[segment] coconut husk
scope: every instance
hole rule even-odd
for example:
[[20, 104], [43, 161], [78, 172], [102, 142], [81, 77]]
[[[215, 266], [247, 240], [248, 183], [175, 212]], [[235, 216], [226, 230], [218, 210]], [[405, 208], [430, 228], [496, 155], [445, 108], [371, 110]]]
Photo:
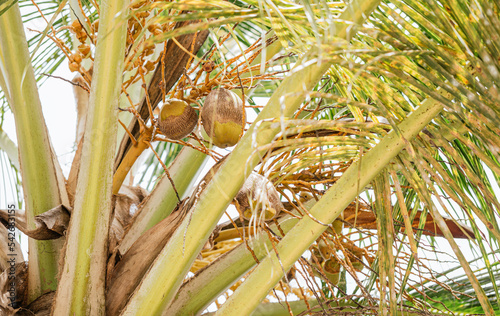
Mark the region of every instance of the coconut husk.
[[[233, 92], [224, 88], [220, 88], [211, 91], [206, 98], [201, 112], [202, 122], [204, 129], [215, 145], [221, 148], [233, 146], [238, 142], [244, 126], [244, 112], [242, 100]], [[227, 126], [223, 131], [218, 129], [222, 126]]]
[[19, 316], [34, 316], [32, 315], [41, 316], [50, 316], [55, 297], [55, 291], [54, 291], [43, 294], [32, 302], [25, 308], [22, 308], [14, 315]]
[[277, 217], [283, 208], [283, 204], [281, 203], [279, 195], [272, 182], [260, 174], [252, 173], [247, 179], [238, 193], [235, 198], [237, 202], [236, 206], [245, 219], [250, 220], [253, 214], [256, 214], [260, 219], [262, 211], [265, 212], [263, 216], [264, 220], [271, 220]]
[[[8, 315], [18, 308], [26, 304], [27, 297], [28, 275], [28, 266], [27, 262], [14, 263], [14, 260], [12, 265], [0, 275], [0, 306], [4, 307]], [[15, 293], [11, 293], [11, 289], [15, 291]]]
[[[175, 140], [179, 140], [184, 138], [192, 132], [196, 126], [198, 121], [198, 116], [194, 108], [189, 105], [185, 102], [180, 100], [172, 99], [166, 102], [162, 108], [158, 125], [160, 130], [167, 138]], [[175, 115], [178, 113], [169, 113], [169, 107], [180, 104], [178, 102], [183, 102], [184, 109], [180, 115]]]

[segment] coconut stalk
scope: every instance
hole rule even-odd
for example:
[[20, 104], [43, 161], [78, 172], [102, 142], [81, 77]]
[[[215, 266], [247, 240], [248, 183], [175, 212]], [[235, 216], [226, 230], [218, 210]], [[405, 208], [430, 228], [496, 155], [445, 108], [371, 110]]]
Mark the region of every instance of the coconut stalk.
[[[332, 64], [328, 61], [322, 61], [318, 47], [314, 47], [297, 62], [297, 67], [286, 77], [275, 91], [267, 104], [200, 196], [199, 200], [185, 220], [180, 225], [158, 257], [125, 308], [123, 315], [158, 315], [165, 307], [169, 305], [196, 257], [227, 207], [239, 190], [247, 177], [259, 162], [263, 154], [256, 150], [261, 146], [270, 143], [281, 129], [279, 123], [268, 129], [256, 130], [263, 120], [284, 117], [290, 117], [299, 107], [307, 95], [303, 91], [311, 91]], [[354, 1], [345, 9], [339, 20], [351, 21], [359, 24], [363, 22], [378, 5], [378, 0]], [[353, 32], [347, 32], [349, 28], [345, 22], [337, 26], [336, 35], [342, 38], [350, 38]]]
[[[316, 204], [310, 211], [313, 217], [323, 223], [332, 223], [358, 194], [360, 190], [370, 183], [405, 146], [405, 141], [414, 137], [443, 109], [443, 105], [432, 99], [426, 99], [420, 107], [398, 126], [399, 133], [392, 131], [387, 135], [371, 150], [348, 168], [341, 177]], [[299, 222], [281, 241], [277, 247], [280, 259], [273, 252], [264, 259], [254, 271], [219, 310], [216, 315], [241, 315], [250, 314], [283, 276], [285, 272], [294, 264], [312, 242], [317, 239], [326, 228], [305, 215]], [[479, 297], [482, 292], [476, 292]]]
[[[0, 16], [0, 70], [2, 74], [2, 89], [8, 97], [9, 102], [15, 118], [21, 172], [28, 228], [35, 229], [34, 217], [38, 215], [68, 201], [64, 180], [50, 142], [48, 133], [43, 116], [35, 78], [28, 49], [25, 33], [18, 4], [17, 3]], [[29, 238], [29, 256], [30, 268], [28, 274], [28, 301], [31, 301], [46, 291], [55, 290], [57, 283], [56, 277], [58, 273], [58, 256], [63, 240], [45, 241], [37, 241]]]
[[125, 49], [127, 24], [124, 19], [128, 1], [107, 0], [101, 1], [101, 12], [95, 59], [93, 82], [91, 89], [89, 107], [82, 152], [81, 169], [78, 180], [73, 213], [71, 218], [64, 265], [53, 308], [53, 315], [104, 315], [105, 311], [104, 301], [105, 271], [107, 256], [107, 245], [112, 199], [111, 190], [113, 173], [117, 126], [117, 109], [121, 88]]

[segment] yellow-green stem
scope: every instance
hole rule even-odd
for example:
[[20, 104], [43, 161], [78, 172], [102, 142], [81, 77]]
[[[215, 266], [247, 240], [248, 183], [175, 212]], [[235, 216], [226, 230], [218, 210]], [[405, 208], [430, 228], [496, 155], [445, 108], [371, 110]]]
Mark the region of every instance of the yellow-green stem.
[[[35, 224], [34, 217], [64, 202], [65, 193], [64, 184], [59, 182], [56, 160], [51, 148], [49, 137], [43, 116], [33, 69], [31, 63], [26, 38], [18, 4], [15, 4], [0, 16], [0, 71], [3, 77], [1, 81], [2, 87], [8, 97], [15, 119], [24, 196], [28, 226], [34, 229]], [[62, 241], [36, 241], [29, 238], [29, 256], [30, 268], [28, 272], [28, 301], [32, 301], [46, 291], [53, 290], [57, 287], [58, 259], [59, 250], [62, 246]]]
[[118, 103], [121, 89], [125, 50], [127, 24], [124, 19], [129, 1], [111, 0], [100, 1], [101, 12], [94, 67], [94, 73], [90, 96], [89, 108], [84, 138], [82, 156], [73, 212], [70, 224], [64, 265], [52, 315], [105, 315], [104, 296], [108, 233], [111, 211], [112, 185], [116, 139]]
[[137, 141], [137, 144], [130, 147], [124, 158], [117, 169], [113, 177], [112, 193], [117, 194], [120, 189], [122, 185], [124, 180], [132, 167], [140, 155], [149, 147], [148, 143], [151, 141], [152, 133], [152, 129], [148, 129], [142, 134]]

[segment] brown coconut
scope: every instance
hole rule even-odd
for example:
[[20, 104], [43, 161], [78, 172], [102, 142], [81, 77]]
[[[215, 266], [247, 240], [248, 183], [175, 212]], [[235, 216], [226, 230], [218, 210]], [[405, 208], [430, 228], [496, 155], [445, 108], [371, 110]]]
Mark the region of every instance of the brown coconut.
[[252, 173], [245, 182], [235, 198], [238, 202], [237, 206], [245, 219], [249, 220], [255, 214], [259, 219], [262, 215], [262, 210], [264, 210], [264, 214], [263, 216], [264, 220], [271, 220], [279, 214], [283, 208], [283, 204], [281, 203], [279, 195], [272, 182], [263, 176], [256, 173]]
[[244, 125], [244, 112], [241, 98], [233, 92], [223, 88], [219, 88], [211, 91], [206, 98], [201, 113], [203, 127], [208, 135], [212, 140], [213, 144], [221, 148], [233, 146], [238, 142], [242, 133]]
[[161, 132], [169, 139], [178, 140], [184, 138], [194, 130], [198, 120], [198, 116], [196, 112], [189, 104], [184, 101], [176, 99], [169, 99], [164, 104], [160, 112], [158, 125]]

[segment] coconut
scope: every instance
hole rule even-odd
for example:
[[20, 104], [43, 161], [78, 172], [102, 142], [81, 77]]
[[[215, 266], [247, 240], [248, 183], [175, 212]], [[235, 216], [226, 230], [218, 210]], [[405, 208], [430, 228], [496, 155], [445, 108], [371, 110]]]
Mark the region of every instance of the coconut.
[[238, 142], [243, 130], [244, 120], [244, 113], [242, 101], [234, 92], [223, 88], [219, 88], [210, 92], [206, 98], [201, 113], [203, 127], [208, 135], [212, 140], [213, 144], [221, 148], [233, 146]]
[[321, 254], [325, 260], [330, 258], [334, 249], [335, 245], [334, 245], [333, 241], [330, 240], [325, 238], [326, 239], [326, 243], [324, 239], [320, 238], [320, 239], [318, 242], [318, 248]]
[[364, 253], [362, 249], [354, 249], [353, 248], [352, 253], [348, 253], [349, 260], [350, 260], [354, 270], [359, 272], [363, 270], [365, 267], [363, 260]]
[[323, 267], [326, 273], [327, 272], [333, 274], [338, 273], [340, 272], [341, 266], [339, 262], [336, 258], [332, 257], [334, 258], [329, 259], [324, 262]]
[[328, 279], [331, 283], [331, 284], [336, 285], [339, 283], [340, 279], [340, 272], [338, 273], [329, 273], [325, 271], [325, 274]]
[[264, 210], [264, 220], [271, 220], [279, 214], [283, 208], [283, 205], [280, 200], [279, 195], [271, 181], [263, 176], [256, 173], [252, 173], [245, 182], [235, 198], [238, 202], [237, 206], [245, 219], [249, 220], [255, 213], [260, 218], [262, 214], [262, 210]]
[[351, 262], [354, 270], [358, 272], [361, 272], [365, 267], [364, 263], [360, 261], [354, 261], [356, 262]]
[[340, 220], [335, 220], [332, 225], [335, 232], [336, 233], [340, 235], [342, 233], [343, 227], [343, 222]]
[[194, 109], [184, 101], [176, 99], [168, 99], [160, 111], [159, 120], [159, 129], [168, 139], [178, 140], [183, 138], [190, 134], [194, 129], [198, 120], [198, 115]]

